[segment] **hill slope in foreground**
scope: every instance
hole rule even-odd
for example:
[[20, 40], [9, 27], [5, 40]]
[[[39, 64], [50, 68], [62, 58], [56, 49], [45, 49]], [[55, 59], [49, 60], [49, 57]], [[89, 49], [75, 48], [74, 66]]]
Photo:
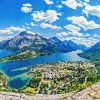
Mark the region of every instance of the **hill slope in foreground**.
[[6, 93], [1, 92], [0, 94], [0, 98], [3, 100], [100, 100], [100, 82], [97, 83], [93, 85], [94, 86], [88, 87], [88, 88], [76, 93], [69, 93], [63, 94], [49, 95], [38, 94], [34, 96], [27, 96], [23, 94], [11, 93], [4, 92]]

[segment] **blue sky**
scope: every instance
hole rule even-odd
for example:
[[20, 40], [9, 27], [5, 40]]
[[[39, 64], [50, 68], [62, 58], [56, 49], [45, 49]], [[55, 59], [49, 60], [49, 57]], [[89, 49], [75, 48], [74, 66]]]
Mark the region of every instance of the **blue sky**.
[[33, 34], [37, 33], [42, 35], [43, 36], [48, 37], [57, 36], [59, 39], [64, 40], [71, 40], [79, 44], [83, 44], [87, 46], [90, 46], [100, 41], [100, 1], [98, 0], [8, 0], [0, 0], [0, 40], [3, 40], [11, 38], [17, 35], [21, 32], [23, 31], [27, 31]]

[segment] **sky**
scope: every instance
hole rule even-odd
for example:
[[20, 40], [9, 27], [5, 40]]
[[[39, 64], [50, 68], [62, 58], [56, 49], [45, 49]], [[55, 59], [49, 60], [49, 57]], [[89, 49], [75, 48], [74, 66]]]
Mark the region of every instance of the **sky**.
[[19, 33], [23, 31], [27, 31], [29, 33], [35, 34], [39, 34], [43, 36], [48, 38], [56, 36], [57, 37], [63, 41], [66, 40], [71, 40], [76, 43], [80, 44], [84, 44], [85, 46], [89, 47], [100, 41], [100, 0], [8, 0], [0, 0], [0, 41], [4, 40], [9, 39], [19, 34]]

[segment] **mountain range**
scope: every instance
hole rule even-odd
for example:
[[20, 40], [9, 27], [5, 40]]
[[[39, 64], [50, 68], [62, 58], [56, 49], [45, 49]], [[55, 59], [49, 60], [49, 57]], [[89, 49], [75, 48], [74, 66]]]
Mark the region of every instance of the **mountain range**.
[[97, 43], [87, 50], [87, 51], [92, 53], [95, 52], [100, 52], [100, 42]]
[[25, 31], [23, 32], [20, 33], [20, 34], [9, 40], [4, 41], [0, 42], [0, 48], [7, 49], [9, 49], [17, 51], [30, 50], [41, 51], [46, 52], [44, 51], [51, 52], [67, 52], [75, 50], [68, 44], [67, 45], [65, 44], [60, 40], [56, 37], [53, 37], [48, 39], [38, 34], [33, 35], [33, 34], [28, 33]]
[[50, 52], [68, 52], [80, 49], [80, 50], [84, 50], [84, 52], [78, 55], [80, 55], [80, 56], [91, 60], [96, 62], [98, 64], [99, 61], [100, 63], [100, 42], [97, 43], [88, 49], [89, 48], [87, 48], [83, 45], [77, 44], [70, 40], [66, 40], [62, 41], [58, 38], [56, 37], [46, 38], [38, 34], [33, 34], [35, 35], [26, 32], [25, 30], [24, 32], [22, 32], [18, 35], [14, 37], [11, 39], [3, 41], [0, 42], [0, 48], [3, 49], [9, 49], [13, 50], [17, 52], [20, 52], [28, 50], [32, 50], [38, 52], [45, 52], [43, 53]]
[[70, 40], [66, 40], [62, 41], [67, 45], [67, 44], [71, 44], [69, 45], [75, 50], [79, 49], [80, 50], [86, 50], [88, 48], [86, 46], [81, 44], [77, 44]]

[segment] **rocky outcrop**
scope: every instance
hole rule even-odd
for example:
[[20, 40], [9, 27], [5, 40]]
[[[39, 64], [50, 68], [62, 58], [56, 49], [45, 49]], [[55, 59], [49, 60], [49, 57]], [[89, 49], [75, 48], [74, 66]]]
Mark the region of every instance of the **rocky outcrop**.
[[34, 96], [27, 96], [23, 94], [12, 93], [4, 92], [0, 92], [0, 100], [100, 100], [100, 82], [97, 83], [90, 87], [79, 92], [75, 93], [60, 94], [54, 95], [49, 95], [37, 94]]
[[96, 84], [80, 92], [79, 92], [74, 95], [73, 95], [71, 100], [100, 100], [100, 82]]

